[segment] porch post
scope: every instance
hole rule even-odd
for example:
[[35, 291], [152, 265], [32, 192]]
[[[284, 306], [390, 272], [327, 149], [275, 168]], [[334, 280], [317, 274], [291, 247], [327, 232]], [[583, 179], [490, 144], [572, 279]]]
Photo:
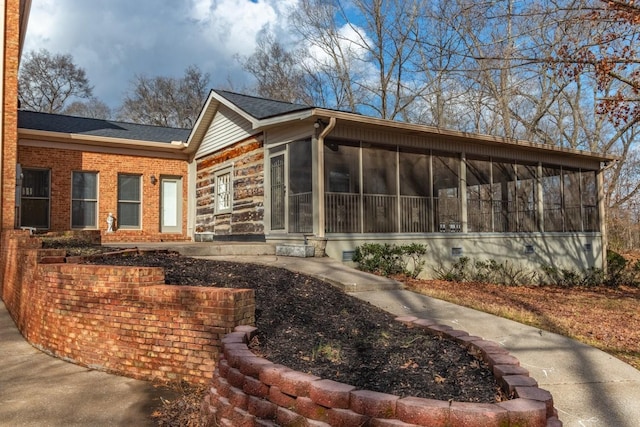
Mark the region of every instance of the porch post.
[[538, 231], [543, 232], [545, 231], [544, 216], [544, 203], [543, 196], [544, 198], [542, 181], [543, 177], [543, 169], [542, 164], [540, 161], [537, 166], [536, 173], [537, 174], [535, 182], [536, 182], [536, 207], [538, 219]]
[[466, 153], [462, 152], [459, 159], [460, 164], [459, 171], [460, 176], [459, 179], [459, 186], [460, 196], [459, 198], [461, 206], [460, 207], [460, 213], [461, 229], [462, 233], [468, 233], [468, 221], [467, 198], [467, 193], [466, 188], [467, 188], [466, 165]]
[[597, 196], [598, 212], [602, 243], [602, 269], [606, 274], [607, 270], [607, 259], [608, 239], [608, 235], [606, 225], [606, 203], [604, 189], [604, 173], [606, 166], [604, 168], [600, 168], [596, 173]]

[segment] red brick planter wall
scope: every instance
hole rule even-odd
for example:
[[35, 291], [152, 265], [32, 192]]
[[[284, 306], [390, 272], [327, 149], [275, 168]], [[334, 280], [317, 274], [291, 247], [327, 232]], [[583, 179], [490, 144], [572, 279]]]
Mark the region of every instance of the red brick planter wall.
[[240, 326], [222, 339], [223, 353], [214, 374], [211, 388], [202, 405], [201, 411], [203, 423], [208, 426], [330, 426], [348, 427], [353, 426], [392, 427], [431, 426], [465, 427], [510, 426], [531, 427], [560, 426], [550, 393], [538, 387], [536, 382], [514, 357], [497, 344], [430, 321], [413, 317], [404, 317], [396, 319], [412, 327], [422, 328], [426, 333], [435, 334], [458, 341], [487, 362], [505, 391], [515, 399], [493, 404], [484, 404], [442, 401], [412, 397], [401, 398], [397, 396], [365, 390], [358, 390], [349, 385], [295, 371], [254, 355], [247, 346], [257, 328]]
[[4, 234], [2, 241], [2, 278], [0, 295], [21, 332], [33, 345], [54, 355], [92, 368], [116, 373], [139, 379], [201, 383], [209, 383], [221, 348], [221, 338], [235, 327], [254, 323], [255, 298], [253, 290], [178, 286], [165, 285], [163, 268], [100, 266], [68, 263], [63, 250], [43, 250], [39, 239], [29, 237], [28, 232], [10, 231]]

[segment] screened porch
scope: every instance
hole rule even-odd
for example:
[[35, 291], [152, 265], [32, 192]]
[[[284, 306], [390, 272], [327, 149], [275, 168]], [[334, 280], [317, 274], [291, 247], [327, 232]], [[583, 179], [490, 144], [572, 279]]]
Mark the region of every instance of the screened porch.
[[323, 148], [324, 166], [321, 174], [324, 184], [323, 199], [314, 196], [311, 140], [290, 143], [287, 148], [288, 164], [286, 168], [284, 152], [271, 158], [271, 229], [308, 234], [314, 231], [314, 204], [322, 200], [323, 206], [315, 208], [317, 215], [324, 215], [324, 232], [357, 234], [370, 233], [473, 233], [592, 232], [599, 231], [598, 198], [596, 171], [554, 165], [466, 155], [459, 153], [332, 140], [326, 141]]

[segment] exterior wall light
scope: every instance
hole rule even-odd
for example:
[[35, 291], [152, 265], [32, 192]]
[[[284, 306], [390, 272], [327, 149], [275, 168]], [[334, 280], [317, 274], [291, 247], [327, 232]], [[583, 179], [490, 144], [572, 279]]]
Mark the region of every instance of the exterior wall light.
[[153, 186], [154, 185], [157, 183], [157, 179], [153, 173], [150, 177], [150, 182]]

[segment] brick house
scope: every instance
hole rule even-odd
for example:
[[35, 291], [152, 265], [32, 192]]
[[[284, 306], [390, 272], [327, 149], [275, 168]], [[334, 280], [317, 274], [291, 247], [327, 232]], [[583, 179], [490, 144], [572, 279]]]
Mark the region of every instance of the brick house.
[[[603, 166], [613, 158], [592, 153], [373, 118], [361, 115], [264, 99], [223, 91], [212, 91], [192, 132], [85, 119], [44, 116], [21, 111], [18, 131], [17, 72], [30, 1], [9, 0], [5, 1], [2, 112], [2, 205], [0, 222], [3, 230], [23, 226], [55, 230], [100, 228], [106, 241], [192, 239], [196, 241], [239, 240], [298, 243], [311, 241], [336, 259], [349, 260], [355, 246], [368, 242], [402, 243], [417, 242], [427, 245], [433, 262], [450, 263], [462, 256], [508, 260], [536, 266], [542, 263], [581, 269], [606, 266], [606, 230], [604, 226]], [[108, 213], [116, 215], [116, 232], [106, 233]]]
[[[184, 143], [189, 135], [189, 130], [140, 125], [113, 121], [25, 111], [18, 111], [18, 144], [16, 194], [16, 226], [53, 231], [80, 230], [102, 230], [102, 241], [162, 241], [187, 239], [187, 156]], [[114, 216], [112, 231], [108, 231], [107, 217]]]
[[378, 119], [345, 112], [275, 101], [215, 89], [210, 95], [187, 142], [191, 160], [190, 183], [193, 187], [194, 241], [241, 240], [300, 243], [310, 241], [336, 259], [349, 260], [356, 246], [368, 242], [401, 243], [418, 242], [427, 245], [432, 263], [450, 264], [461, 256], [519, 263], [534, 267], [544, 264], [580, 269], [604, 267], [606, 243], [602, 189], [603, 165], [612, 159], [606, 156], [551, 146]]

